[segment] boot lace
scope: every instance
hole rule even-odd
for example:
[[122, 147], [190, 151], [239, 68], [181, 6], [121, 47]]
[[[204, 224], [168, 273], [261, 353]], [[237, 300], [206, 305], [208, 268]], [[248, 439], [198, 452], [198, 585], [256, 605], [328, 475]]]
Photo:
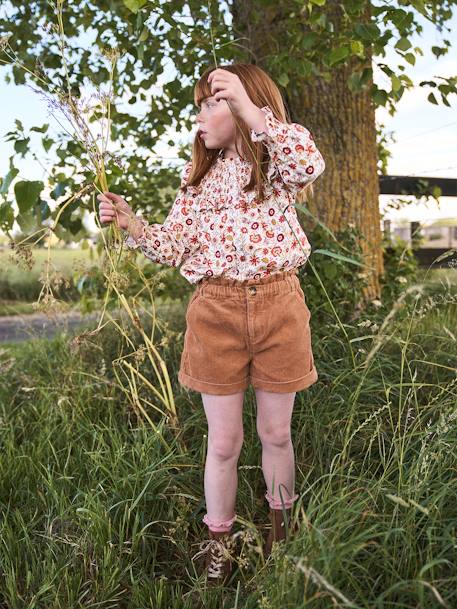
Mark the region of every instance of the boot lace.
[[200, 550], [191, 558], [194, 560], [210, 551], [210, 561], [208, 567], [208, 577], [216, 578], [221, 576], [223, 573], [224, 560], [231, 560], [231, 555], [225, 544], [216, 539], [209, 539], [200, 543]]

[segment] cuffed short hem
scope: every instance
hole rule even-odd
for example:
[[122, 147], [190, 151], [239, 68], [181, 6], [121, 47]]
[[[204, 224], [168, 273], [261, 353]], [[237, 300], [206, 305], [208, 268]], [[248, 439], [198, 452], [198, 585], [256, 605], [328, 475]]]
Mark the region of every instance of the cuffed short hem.
[[209, 382], [199, 380], [192, 377], [180, 370], [178, 374], [178, 380], [181, 385], [189, 389], [214, 395], [227, 395], [247, 390], [251, 383], [253, 388], [260, 389], [271, 392], [284, 393], [303, 390], [315, 383], [318, 379], [317, 369], [314, 365], [312, 369], [307, 375], [291, 381], [277, 382], [271, 382], [260, 379], [247, 377], [243, 380], [235, 383], [225, 384], [216, 384]]
[[249, 384], [249, 377], [247, 377], [241, 381], [235, 383], [223, 384], [217, 384], [196, 379], [192, 377], [180, 370], [178, 374], [178, 380], [180, 384], [190, 389], [198, 392], [202, 392], [215, 395], [227, 395], [247, 390]]
[[272, 382], [252, 377], [252, 386], [257, 389], [260, 389], [271, 392], [284, 393], [303, 390], [315, 383], [318, 379], [318, 372], [314, 364], [312, 370], [305, 376], [290, 381], [278, 382]]

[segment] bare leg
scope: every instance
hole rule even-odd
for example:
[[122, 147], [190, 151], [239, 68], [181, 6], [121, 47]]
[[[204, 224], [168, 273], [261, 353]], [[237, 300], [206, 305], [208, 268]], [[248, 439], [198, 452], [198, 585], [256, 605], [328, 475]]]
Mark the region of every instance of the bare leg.
[[202, 393], [202, 399], [208, 423], [208, 446], [204, 476], [205, 497], [207, 512], [203, 520], [212, 531], [229, 531], [235, 518], [234, 510], [238, 483], [237, 464], [243, 441], [242, 413], [244, 398], [244, 391], [229, 395], [215, 395]]
[[259, 389], [255, 389], [257, 405], [257, 429], [262, 445], [262, 467], [267, 489], [266, 497], [270, 507], [276, 509], [281, 509], [284, 501], [285, 508], [289, 508], [298, 496], [294, 494], [295, 474], [295, 466], [294, 451], [291, 438], [291, 420], [296, 392], [288, 393], [277, 393], [269, 392]]

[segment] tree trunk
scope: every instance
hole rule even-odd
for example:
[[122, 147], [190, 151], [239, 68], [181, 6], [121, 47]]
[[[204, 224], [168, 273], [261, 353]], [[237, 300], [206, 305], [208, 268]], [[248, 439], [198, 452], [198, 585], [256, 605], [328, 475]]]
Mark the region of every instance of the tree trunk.
[[[359, 227], [364, 237], [362, 244], [365, 264], [374, 268], [362, 270], [368, 275], [368, 286], [363, 295], [365, 302], [380, 297], [380, 276], [383, 272], [383, 262], [381, 244], [382, 238], [379, 207], [379, 185], [377, 171], [377, 153], [375, 109], [370, 92], [371, 81], [367, 82], [365, 89], [356, 93], [349, 90], [347, 81], [357, 61], [351, 60], [347, 65], [333, 68], [330, 81], [307, 77], [300, 81], [294, 78], [282, 92], [292, 121], [302, 124], [315, 135], [317, 144], [326, 162], [326, 171], [314, 184], [314, 197], [309, 203], [310, 211], [333, 231], [338, 231], [352, 223]], [[291, 23], [305, 34], [307, 30], [305, 19], [298, 23], [299, 14], [286, 2], [261, 7], [261, 18], [257, 17], [259, 10], [258, 0], [234, 0], [232, 7], [233, 27], [236, 37], [247, 36], [241, 43], [247, 47], [245, 60], [262, 67], [262, 59], [282, 51]], [[341, 9], [337, 0], [326, 0], [327, 16], [333, 23], [336, 36], [340, 27]], [[371, 67], [372, 55], [367, 52], [365, 67]], [[364, 20], [368, 23], [371, 6], [368, 2]], [[293, 10], [296, 14], [292, 20], [288, 16]]]

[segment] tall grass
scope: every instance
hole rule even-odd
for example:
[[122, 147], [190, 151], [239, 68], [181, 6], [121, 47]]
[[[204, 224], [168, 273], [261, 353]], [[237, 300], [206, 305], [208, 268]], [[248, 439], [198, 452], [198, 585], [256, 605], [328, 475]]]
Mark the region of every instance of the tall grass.
[[[308, 390], [297, 394], [292, 425], [297, 470], [296, 489], [300, 495], [292, 515], [301, 524], [298, 536], [276, 547], [267, 564], [260, 553], [261, 529], [268, 522], [255, 417], [255, 397], [251, 386], [246, 395], [243, 417], [245, 438], [238, 469], [237, 519], [233, 531], [239, 534], [235, 580], [224, 590], [206, 590], [201, 566], [191, 561], [205, 528], [201, 521], [205, 508], [202, 479], [206, 448], [206, 423], [199, 393], [186, 391], [176, 383], [184, 326], [174, 323], [154, 330], [168, 367], [179, 420], [175, 419], [150, 387], [155, 375], [146, 356], [138, 361], [138, 372], [145, 377], [138, 397], [149, 401], [147, 421], [131, 393], [126, 393], [120, 370], [125, 371], [121, 359], [128, 343], [110, 326], [78, 343], [67, 335], [3, 349], [1, 353], [1, 487], [0, 605], [10, 608], [127, 607], [323, 607], [404, 608], [457, 606], [455, 533], [457, 525], [456, 456], [457, 381], [455, 334], [457, 312], [453, 293], [426, 294], [417, 300], [412, 289], [383, 331], [381, 342], [367, 366], [363, 365], [384, 319], [361, 319], [345, 327], [350, 340], [357, 346], [356, 370], [339, 327], [313, 327], [313, 342], [320, 380]], [[139, 333], [132, 322], [128, 336], [134, 343]], [[371, 325], [378, 328], [367, 338]]]

